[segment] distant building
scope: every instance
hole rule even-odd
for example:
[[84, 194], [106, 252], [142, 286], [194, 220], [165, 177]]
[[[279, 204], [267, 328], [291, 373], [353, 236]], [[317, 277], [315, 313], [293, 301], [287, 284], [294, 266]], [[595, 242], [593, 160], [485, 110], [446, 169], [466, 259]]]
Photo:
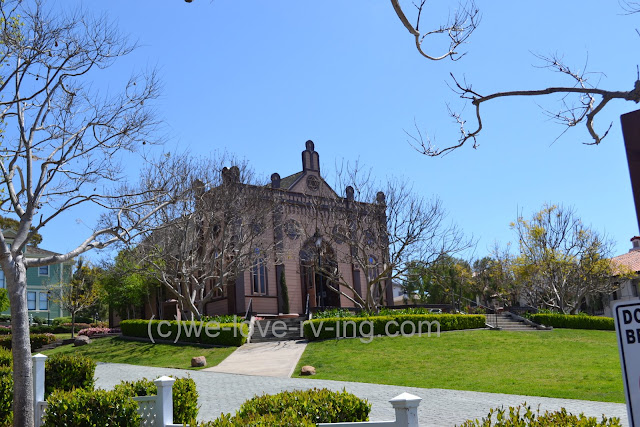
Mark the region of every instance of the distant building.
[[604, 316], [613, 317], [612, 308], [613, 302], [621, 300], [635, 300], [639, 298], [639, 290], [638, 286], [640, 282], [640, 236], [631, 237], [632, 247], [629, 252], [612, 258], [612, 262], [619, 266], [624, 266], [637, 274], [636, 276], [621, 283], [619, 289], [610, 295], [604, 301]]
[[[69, 315], [58, 305], [52, 302], [48, 292], [48, 288], [68, 282], [71, 277], [74, 260], [61, 263], [37, 267], [31, 267], [27, 269], [27, 307], [31, 316], [52, 319], [58, 317], [63, 317]], [[34, 258], [46, 256], [59, 255], [59, 254], [42, 248], [31, 246], [27, 246], [25, 252], [25, 258]], [[14, 230], [3, 230], [4, 237], [10, 245], [13, 241], [15, 234]], [[0, 268], [0, 288], [6, 288], [6, 282], [4, 273]], [[11, 308], [1, 313], [2, 314], [11, 314]]]
[[[354, 200], [354, 188], [345, 187], [345, 197], [339, 196], [321, 176], [319, 158], [312, 141], [307, 141], [302, 156], [302, 170], [282, 178], [277, 172], [271, 175], [271, 183], [263, 187], [251, 187], [252, 191], [264, 192], [266, 199], [275, 201], [272, 209], [262, 223], [266, 229], [261, 235], [276, 255], [263, 259], [257, 255], [255, 264], [240, 274], [234, 282], [226, 284], [213, 300], [205, 304], [203, 315], [245, 314], [251, 303], [252, 313], [276, 315], [283, 312], [283, 300], [280, 284], [282, 275], [286, 279], [290, 313], [304, 314], [308, 300], [309, 308], [332, 307], [355, 307], [354, 301], [347, 296], [331, 291], [330, 287], [338, 288], [345, 294], [353, 296], [353, 291], [361, 295], [368, 291], [367, 277], [378, 277], [389, 256], [385, 233], [380, 231], [382, 226], [386, 230], [385, 195], [379, 192], [374, 203], [365, 203]], [[366, 222], [370, 228], [361, 232], [359, 246], [352, 245], [346, 236], [356, 234], [346, 230], [349, 226], [345, 219], [354, 209], [367, 210]], [[381, 298], [386, 305], [393, 305], [394, 297], [390, 279], [380, 280], [375, 299]], [[162, 304], [163, 317], [171, 318], [176, 309], [169, 310], [167, 304], [178, 304], [174, 299], [161, 304], [156, 302], [157, 308], [146, 307], [145, 312], [146, 317], [157, 314]], [[354, 291], [338, 284], [319, 272], [318, 265], [331, 267]], [[238, 170], [234, 167], [223, 170], [223, 179], [237, 179]], [[199, 238], [211, 253], [217, 251], [215, 239]], [[367, 259], [367, 267], [364, 272], [361, 264], [352, 261], [357, 254], [360, 260]], [[204, 193], [203, 199], [216, 196], [216, 187]], [[343, 222], [339, 224], [330, 218], [341, 215]], [[213, 222], [202, 227], [219, 227]], [[165, 298], [173, 298], [168, 292], [164, 291]], [[244, 229], [251, 229], [251, 224], [243, 225]], [[372, 243], [361, 244], [370, 239]], [[256, 246], [255, 253], [261, 254]]]

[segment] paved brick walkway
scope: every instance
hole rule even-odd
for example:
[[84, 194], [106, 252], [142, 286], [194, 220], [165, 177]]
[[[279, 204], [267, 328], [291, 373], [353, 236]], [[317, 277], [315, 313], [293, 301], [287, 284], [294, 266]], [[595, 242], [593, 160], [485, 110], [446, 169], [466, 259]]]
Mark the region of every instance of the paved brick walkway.
[[200, 413], [198, 418], [202, 420], [211, 420], [217, 418], [221, 412], [234, 413], [243, 402], [257, 394], [274, 394], [284, 390], [305, 389], [316, 387], [324, 387], [336, 390], [346, 390], [372, 403], [371, 420], [391, 420], [395, 416], [388, 400], [404, 392], [420, 396], [423, 400], [419, 408], [420, 426], [453, 426], [471, 418], [480, 418], [486, 415], [490, 408], [502, 405], [517, 405], [525, 401], [535, 409], [539, 404], [542, 410], [554, 410], [564, 406], [569, 412], [578, 413], [583, 412], [587, 415], [599, 417], [603, 414], [609, 417], [614, 416], [621, 417], [624, 426], [628, 425], [625, 405], [621, 404], [562, 399], [438, 389], [428, 389], [348, 382], [293, 378], [282, 378], [229, 374], [223, 373], [147, 367], [122, 364], [111, 364], [99, 363], [96, 370], [96, 386], [102, 388], [111, 388], [122, 380], [133, 380], [146, 377], [152, 379], [164, 375], [171, 375], [179, 377], [190, 376], [195, 380], [199, 394]]

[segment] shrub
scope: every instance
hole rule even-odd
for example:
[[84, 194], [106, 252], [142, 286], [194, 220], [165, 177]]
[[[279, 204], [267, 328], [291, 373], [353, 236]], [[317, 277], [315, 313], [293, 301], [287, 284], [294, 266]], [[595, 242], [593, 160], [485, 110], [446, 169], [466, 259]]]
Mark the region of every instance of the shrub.
[[565, 408], [561, 408], [559, 411], [551, 412], [547, 411], [541, 415], [539, 408], [535, 412], [525, 403], [517, 407], [509, 407], [508, 411], [502, 408], [491, 409], [487, 417], [480, 420], [469, 420], [462, 424], [461, 427], [572, 427], [595, 427], [599, 426], [606, 427], [621, 426], [619, 418], [607, 418], [603, 416], [600, 422], [594, 417], [587, 417], [582, 413], [577, 416], [567, 412]]
[[[72, 319], [71, 315], [66, 317], [62, 317], [54, 318], [52, 322], [52, 325], [57, 326], [57, 325], [66, 324], [70, 324], [72, 323]], [[88, 324], [92, 323], [93, 319], [89, 317], [81, 316], [76, 316], [75, 320], [76, 324], [80, 323], [84, 323]]]
[[[43, 334], [30, 334], [31, 348], [32, 353], [36, 349], [43, 347], [45, 345], [56, 341], [56, 338], [53, 334], [47, 333]], [[11, 349], [12, 345], [11, 340], [12, 335], [4, 335], [0, 337], [0, 347], [7, 349]]]
[[77, 355], [55, 354], [48, 357], [45, 363], [45, 392], [47, 395], [56, 390], [70, 391], [74, 389], [78, 389], [93, 390], [94, 384], [94, 375], [96, 366], [96, 362], [85, 356]]
[[13, 395], [13, 381], [11, 369], [3, 366], [0, 370], [0, 425], [4, 426], [8, 426], [12, 425], [13, 415], [12, 411]]
[[326, 389], [313, 389], [307, 390], [286, 391], [275, 395], [267, 395], [257, 396], [245, 402], [235, 416], [242, 419], [252, 419], [269, 414], [278, 414], [289, 411], [297, 414], [301, 417], [316, 423], [358, 422], [367, 421], [371, 406], [367, 401], [345, 391], [337, 392]]
[[330, 309], [317, 312], [313, 314], [313, 319], [339, 318], [352, 317], [356, 317], [358, 315], [346, 309], [340, 308], [333, 308], [335, 309]]
[[226, 323], [239, 323], [245, 321], [244, 317], [239, 316], [235, 315], [218, 315], [216, 316], [202, 316], [201, 320], [206, 323], [209, 322], [216, 322], [221, 324]]
[[0, 335], [7, 335], [11, 334], [11, 327], [9, 326], [0, 326]]
[[11, 315], [7, 314], [0, 314], [0, 321], [3, 322], [7, 322], [11, 320]]
[[47, 319], [43, 317], [35, 316], [33, 318], [33, 322], [40, 325], [47, 325]]
[[198, 427], [295, 427], [315, 427], [316, 423], [300, 415], [288, 407], [284, 412], [276, 414], [254, 415], [243, 417], [238, 415], [232, 416], [229, 414], [223, 414], [215, 420], [198, 424], [195, 420], [190, 423], [191, 426]]
[[48, 427], [70, 426], [79, 427], [110, 426], [117, 427], [140, 427], [140, 417], [137, 412], [138, 404], [131, 399], [116, 391], [76, 389], [72, 391], [54, 391], [47, 399], [48, 406], [45, 413], [43, 426]]
[[0, 366], [3, 367], [11, 367], [12, 365], [12, 355], [10, 350], [4, 348], [0, 348]]
[[82, 335], [90, 337], [97, 335], [112, 333], [120, 333], [120, 329], [119, 328], [97, 327], [93, 327], [89, 328], [80, 330], [77, 334], [78, 336], [82, 336]]
[[[177, 378], [173, 386], [172, 392], [173, 402], [173, 423], [188, 423], [192, 420], [196, 419], [199, 409], [197, 405], [198, 394], [194, 380], [190, 378]], [[155, 395], [157, 394], [157, 387], [153, 381], [145, 378], [134, 382], [122, 382], [114, 387], [115, 390], [125, 396], [129, 397]]]
[[137, 319], [139, 320], [124, 320], [120, 323], [120, 327], [124, 336], [147, 338], [150, 330], [155, 340], [167, 340], [184, 342], [230, 346], [240, 346], [245, 343], [248, 335], [248, 327], [246, 323], [233, 323], [215, 324], [220, 329], [213, 329], [214, 323], [209, 324], [209, 335], [207, 335], [206, 330], [207, 323], [203, 321], [199, 322], [188, 322], [149, 320]]
[[555, 328], [587, 329], [602, 330], [615, 330], [614, 319], [608, 317], [590, 316], [582, 314], [580, 315], [570, 315], [555, 313], [536, 313], [538, 314], [533, 314], [529, 317], [533, 322], [547, 326], [551, 326]]
[[[435, 314], [425, 314], [423, 315], [405, 315], [340, 318], [314, 319], [304, 322], [303, 326], [305, 339], [312, 340], [362, 336], [371, 337], [379, 335], [402, 335], [401, 325], [407, 322], [414, 327], [404, 326], [404, 333], [409, 334], [413, 332], [418, 333], [423, 333], [453, 330], [481, 328], [485, 327], [485, 315]], [[434, 322], [438, 322], [440, 326], [439, 330]]]

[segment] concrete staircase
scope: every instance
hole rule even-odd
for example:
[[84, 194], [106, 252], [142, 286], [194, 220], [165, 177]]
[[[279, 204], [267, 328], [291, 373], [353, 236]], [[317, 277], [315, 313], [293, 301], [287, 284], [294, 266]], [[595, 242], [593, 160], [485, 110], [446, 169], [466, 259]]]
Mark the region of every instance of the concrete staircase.
[[539, 330], [534, 326], [528, 325], [522, 321], [514, 320], [509, 314], [501, 313], [496, 316], [492, 315], [487, 315], [487, 323], [501, 330], [512, 331], [535, 331]]
[[302, 317], [292, 318], [278, 318], [272, 317], [261, 320], [255, 321], [253, 328], [253, 333], [250, 340], [251, 343], [297, 340], [302, 340], [302, 330], [301, 332], [302, 322], [306, 319]]

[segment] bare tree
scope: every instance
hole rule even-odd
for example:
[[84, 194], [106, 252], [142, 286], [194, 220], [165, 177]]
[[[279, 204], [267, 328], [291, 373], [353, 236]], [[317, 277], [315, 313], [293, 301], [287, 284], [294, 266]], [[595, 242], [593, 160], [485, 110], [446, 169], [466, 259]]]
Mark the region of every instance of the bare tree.
[[[626, 90], [617, 90], [601, 89], [589, 82], [589, 73], [583, 70], [578, 72], [563, 62], [562, 58], [557, 55], [546, 56], [538, 55], [537, 57], [544, 62], [544, 68], [566, 75], [570, 82], [567, 86], [549, 87], [540, 89], [504, 91], [484, 94], [473, 88], [472, 84], [451, 74], [453, 81], [453, 90], [463, 99], [472, 104], [475, 114], [475, 122], [470, 129], [461, 113], [449, 109], [449, 114], [459, 126], [460, 134], [458, 142], [444, 148], [438, 147], [418, 129], [415, 135], [410, 134], [411, 144], [421, 153], [431, 156], [438, 156], [460, 147], [469, 141], [477, 148], [477, 138], [483, 127], [481, 107], [484, 103], [497, 99], [512, 97], [531, 96], [536, 97], [548, 95], [559, 94], [561, 107], [556, 111], [545, 111], [546, 115], [566, 127], [565, 131], [584, 122], [592, 141], [587, 145], [598, 145], [608, 133], [612, 124], [602, 130], [595, 130], [594, 120], [610, 101], [617, 100], [640, 102], [640, 73], [630, 89]], [[477, 10], [474, 14], [475, 6], [463, 8], [462, 16], [470, 23], [466, 28], [472, 30], [477, 22]], [[418, 41], [419, 33], [413, 30], [397, 1], [392, 0], [394, 11]], [[624, 1], [621, 6], [627, 14], [638, 13], [640, 9], [638, 2]], [[419, 22], [424, 2], [417, 7], [417, 22]], [[422, 51], [421, 44], [416, 42], [419, 53], [429, 59], [433, 59]], [[462, 43], [468, 38], [469, 32], [462, 32]], [[456, 39], [452, 36], [452, 50]], [[454, 23], [460, 20], [457, 14]], [[452, 31], [453, 36], [459, 33]], [[463, 24], [459, 28], [465, 28]]]
[[[422, 16], [425, 11], [426, 0], [420, 0], [412, 3], [416, 11], [415, 25], [411, 23], [404, 13], [399, 0], [391, 0], [392, 5], [396, 14], [410, 34], [414, 37], [417, 50], [424, 57], [430, 60], [439, 60], [447, 58], [454, 60], [458, 60], [465, 55], [455, 51], [458, 47], [466, 42], [478, 25], [480, 21], [480, 17], [479, 10], [473, 1], [464, 4], [460, 4], [458, 9], [454, 11], [453, 15], [443, 24], [438, 27], [421, 32], [420, 25]], [[447, 51], [441, 54], [434, 55], [427, 53], [423, 46], [426, 39], [439, 35], [449, 37], [449, 47]]]
[[[82, 13], [67, 15], [53, 14], [40, 3], [7, 0], [0, 4], [2, 18], [0, 30], [0, 117], [5, 127], [0, 148], [0, 173], [2, 177], [1, 210], [20, 221], [11, 246], [0, 230], [0, 265], [5, 275], [11, 303], [14, 393], [13, 408], [15, 426], [34, 425], [32, 379], [26, 294], [26, 268], [64, 262], [92, 249], [100, 249], [114, 243], [133, 240], [154, 211], [172, 200], [182, 184], [169, 169], [176, 163], [173, 158], [164, 158], [160, 164], [146, 172], [144, 188], [128, 184], [122, 174], [118, 159], [121, 152], [135, 152], [151, 139], [157, 123], [148, 103], [158, 96], [158, 83], [154, 73], [134, 76], [125, 84], [122, 93], [109, 97], [91, 86], [90, 74], [102, 70], [135, 48], [104, 18], [93, 19]], [[86, 203], [99, 206], [105, 213], [101, 221], [91, 233], [72, 250], [61, 255], [26, 258], [23, 252], [33, 237], [62, 213]]]
[[[345, 188], [345, 197], [327, 195], [310, 199], [316, 210], [314, 237], [331, 241], [332, 258], [336, 261], [320, 265], [314, 260], [322, 258], [318, 252], [328, 250], [322, 241], [315, 240], [315, 248], [307, 248], [310, 252], [309, 261], [328, 279], [326, 285], [331, 291], [339, 293], [363, 309], [375, 312], [383, 303], [387, 289], [394, 282], [404, 282], [412, 267], [417, 264], [429, 265], [445, 255], [454, 254], [473, 246], [472, 239], [466, 238], [458, 227], [448, 221], [446, 213], [439, 198], [428, 200], [414, 193], [408, 183], [398, 180], [391, 180], [379, 186], [369, 172], [364, 172], [356, 165], [353, 169], [345, 168], [338, 174], [336, 187]], [[362, 285], [359, 289], [337, 266], [341, 263], [355, 265], [361, 273], [360, 278]], [[314, 230], [313, 224], [305, 229]]]
[[274, 255], [275, 240], [266, 235], [273, 208], [272, 193], [260, 182], [256, 180], [253, 173], [246, 165], [223, 167], [227, 159], [203, 162], [198, 167], [194, 161], [188, 168], [182, 179], [194, 183], [187, 197], [157, 212], [154, 219], [156, 225], [136, 249], [144, 263], [153, 266], [148, 270], [164, 285], [170, 295], [178, 300], [184, 317], [200, 319], [205, 312], [206, 304], [215, 298], [224, 296], [239, 274], [250, 269], [259, 258], [264, 263]]

